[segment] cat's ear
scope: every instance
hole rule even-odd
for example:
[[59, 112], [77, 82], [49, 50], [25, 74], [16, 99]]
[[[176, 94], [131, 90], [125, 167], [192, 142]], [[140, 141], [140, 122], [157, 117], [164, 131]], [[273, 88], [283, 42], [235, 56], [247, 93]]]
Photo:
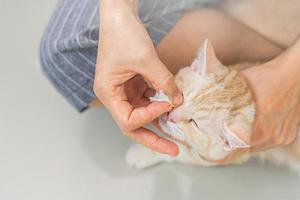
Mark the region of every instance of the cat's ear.
[[237, 121], [232, 123], [224, 125], [223, 134], [224, 138], [226, 142], [225, 149], [228, 150], [232, 150], [240, 148], [249, 148], [250, 146], [250, 140], [251, 135], [252, 125], [251, 123], [247, 123], [242, 121]]
[[194, 70], [199, 72], [204, 76], [209, 73], [214, 73], [223, 69], [224, 67], [218, 59], [215, 54], [215, 52], [213, 47], [211, 43], [210, 43], [208, 39], [206, 39], [202, 46], [199, 50], [198, 52], [198, 56], [196, 58], [193, 62], [191, 66]]

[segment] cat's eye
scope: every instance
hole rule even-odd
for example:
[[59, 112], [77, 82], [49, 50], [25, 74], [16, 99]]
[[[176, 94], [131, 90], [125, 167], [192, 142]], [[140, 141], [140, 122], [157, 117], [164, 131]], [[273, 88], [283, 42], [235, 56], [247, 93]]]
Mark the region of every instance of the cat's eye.
[[189, 119], [188, 122], [190, 123], [194, 123], [194, 124], [198, 129], [199, 127], [195, 120], [193, 119]]

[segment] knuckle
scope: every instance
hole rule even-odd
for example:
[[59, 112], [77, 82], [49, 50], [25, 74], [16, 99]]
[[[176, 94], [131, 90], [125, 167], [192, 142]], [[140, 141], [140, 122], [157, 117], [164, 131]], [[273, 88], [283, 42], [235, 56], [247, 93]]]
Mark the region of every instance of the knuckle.
[[170, 73], [165, 73], [164, 75], [160, 77], [155, 81], [155, 85], [162, 87], [169, 86], [171, 85], [174, 79], [173, 75]]
[[174, 77], [170, 72], [168, 72], [164, 73], [164, 74], [161, 78], [161, 82], [163, 83], [167, 83], [171, 81], [173, 81]]
[[134, 127], [134, 125], [130, 119], [131, 118], [127, 116], [129, 115], [122, 114], [120, 115], [118, 115], [116, 119], [118, 125], [120, 129], [124, 132], [129, 132], [129, 133], [133, 131]]
[[280, 137], [278, 138], [273, 138], [275, 139], [271, 140], [270, 148], [273, 147], [271, 148], [280, 146], [284, 145], [284, 140], [285, 142], [284, 138]]

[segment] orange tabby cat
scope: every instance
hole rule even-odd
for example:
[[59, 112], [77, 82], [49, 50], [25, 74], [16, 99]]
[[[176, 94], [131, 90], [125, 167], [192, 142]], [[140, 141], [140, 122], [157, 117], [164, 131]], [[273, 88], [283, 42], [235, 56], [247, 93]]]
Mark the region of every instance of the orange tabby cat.
[[[169, 113], [159, 118], [159, 124], [163, 132], [179, 146], [180, 154], [175, 158], [160, 154], [147, 149], [139, 145], [134, 145], [128, 152], [126, 157], [129, 165], [139, 168], [145, 168], [163, 161], [181, 161], [181, 162], [208, 166], [238, 163], [242, 163], [248, 160], [252, 156], [260, 157], [264, 159], [288, 165], [294, 169], [300, 171], [300, 149], [298, 143], [292, 145], [288, 148], [279, 148], [256, 154], [250, 154], [249, 148], [251, 141], [251, 130], [255, 115], [255, 107], [251, 92], [246, 82], [237, 70], [250, 65], [246, 63], [228, 67], [225, 67], [217, 58], [211, 44], [206, 40], [202, 48], [200, 48], [198, 56], [190, 67], [186, 67], [179, 71], [175, 78], [176, 83], [183, 94], [184, 99], [184, 103]], [[151, 99], [155, 101], [168, 101], [168, 98], [161, 92], [159, 92]]]

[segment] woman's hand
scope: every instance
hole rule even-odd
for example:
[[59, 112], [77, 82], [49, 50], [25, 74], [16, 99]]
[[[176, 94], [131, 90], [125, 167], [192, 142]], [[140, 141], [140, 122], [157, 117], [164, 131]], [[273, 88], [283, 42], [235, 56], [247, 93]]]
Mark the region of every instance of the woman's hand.
[[253, 126], [252, 145], [252, 151], [259, 151], [279, 146], [288, 145], [294, 141], [299, 131], [300, 121], [300, 38], [296, 43], [296, 44], [287, 50], [278, 57], [267, 63], [244, 70], [242, 73], [248, 81], [253, 92], [256, 106], [256, 118]]
[[[161, 153], [165, 153], [174, 156], [178, 154], [178, 149], [175, 143], [167, 140], [156, 135], [150, 130], [143, 128], [145, 124], [149, 123], [161, 115], [172, 110], [172, 105], [165, 103], [150, 103], [145, 97], [150, 90], [144, 80], [155, 89], [164, 91], [170, 98], [174, 105], [180, 105], [183, 101], [182, 96], [175, 84], [173, 76], [158, 58], [151, 40], [144, 27], [137, 17], [137, 1], [131, 0], [100, 0], [100, 32], [99, 47], [94, 86], [94, 90], [97, 96], [109, 111], [116, 122], [124, 134], [151, 149]], [[131, 85], [132, 81], [136, 86], [135, 90]]]

